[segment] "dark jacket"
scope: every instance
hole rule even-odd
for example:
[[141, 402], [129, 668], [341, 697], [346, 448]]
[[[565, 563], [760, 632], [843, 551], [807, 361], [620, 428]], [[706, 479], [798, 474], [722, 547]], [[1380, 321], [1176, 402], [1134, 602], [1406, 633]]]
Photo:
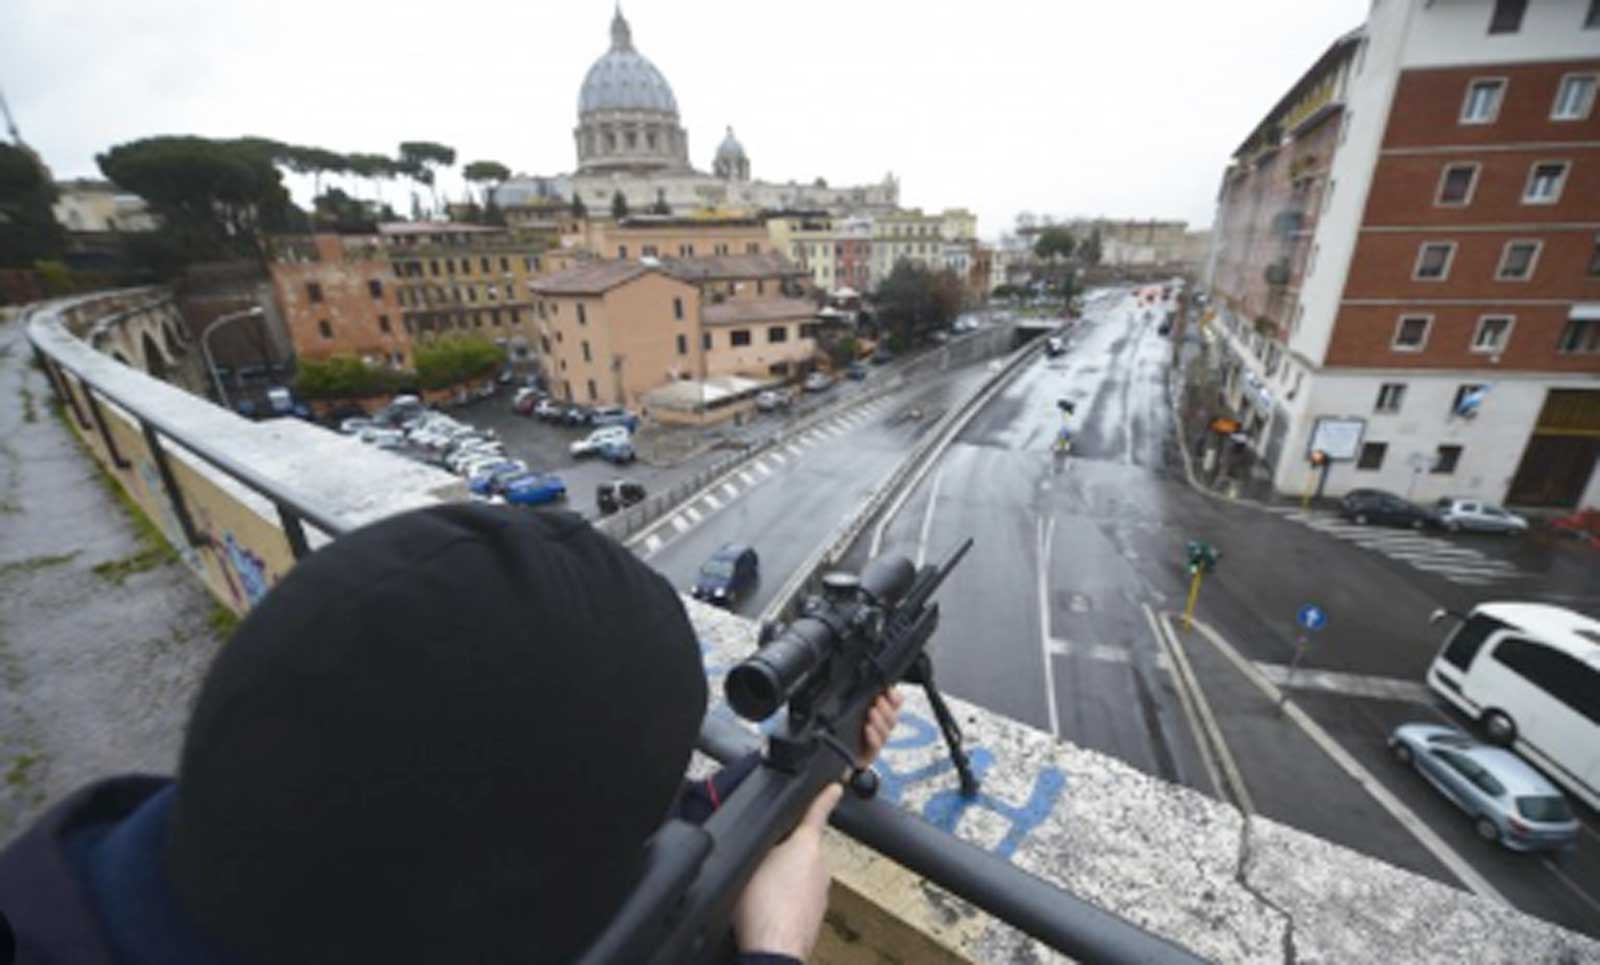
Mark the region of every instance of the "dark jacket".
[[[171, 779], [151, 776], [126, 776], [103, 781], [80, 790], [50, 810], [0, 854], [0, 909], [15, 935], [17, 965], [257, 965], [223, 949], [200, 933], [178, 904], [162, 872], [165, 830], [175, 791]], [[705, 781], [686, 783], [674, 809], [676, 816], [702, 822], [756, 763], [753, 755]], [[799, 965], [784, 956], [744, 955], [738, 965]]]

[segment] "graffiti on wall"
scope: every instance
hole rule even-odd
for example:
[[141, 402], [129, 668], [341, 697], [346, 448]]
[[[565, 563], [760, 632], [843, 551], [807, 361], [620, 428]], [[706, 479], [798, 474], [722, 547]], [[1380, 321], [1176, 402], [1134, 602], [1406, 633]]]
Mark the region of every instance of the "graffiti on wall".
[[147, 495], [144, 505], [153, 509], [161, 530], [187, 567], [204, 582], [210, 582], [214, 572], [220, 575], [235, 609], [243, 613], [258, 603], [278, 580], [278, 576], [269, 569], [261, 556], [228, 530], [219, 531], [204, 506], [192, 500], [186, 504], [195, 529], [204, 539], [204, 545], [199, 548], [189, 545], [160, 476], [153, 463], [146, 459], [138, 459], [137, 467]]
[[[960, 794], [954, 763], [943, 751], [943, 738], [936, 722], [902, 709], [897, 729], [873, 767], [879, 776], [879, 795], [892, 803], [905, 804], [909, 792], [937, 788], [923, 803], [919, 813], [925, 821], [951, 834], [968, 815], [988, 821], [998, 818], [1007, 831], [988, 850], [1008, 861], [1035, 830], [1047, 820], [1066, 790], [1067, 776], [1052, 764], [1041, 767], [1033, 774], [1027, 797], [1019, 802], [1007, 800], [980, 788], [978, 796], [969, 799]], [[732, 665], [714, 663], [710, 648], [701, 641], [702, 658], [714, 703], [710, 713], [718, 719], [745, 725], [720, 698], [722, 679]], [[992, 751], [974, 743], [967, 747], [970, 763], [980, 785], [997, 762]], [[756, 726], [763, 735], [771, 735], [781, 724], [782, 710]], [[929, 750], [937, 752], [929, 763]]]

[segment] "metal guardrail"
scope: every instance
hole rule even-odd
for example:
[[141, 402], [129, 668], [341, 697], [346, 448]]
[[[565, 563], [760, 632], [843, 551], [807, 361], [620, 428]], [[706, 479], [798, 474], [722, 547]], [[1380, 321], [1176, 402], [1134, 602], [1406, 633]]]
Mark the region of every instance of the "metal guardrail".
[[[846, 798], [835, 816], [838, 827], [855, 839], [1055, 949], [1083, 960], [1110, 963], [1195, 963], [1203, 959], [1104, 910], [881, 801], [861, 802]], [[125, 465], [105, 421], [101, 399], [114, 403], [137, 421], [156, 463], [167, 498], [192, 546], [205, 542], [193, 527], [183, 492], [172, 473], [165, 450], [169, 443], [186, 451], [276, 506], [287, 538], [297, 560], [309, 553], [303, 528], [307, 522], [334, 538], [354, 528], [287, 484], [266, 477], [207, 440], [195, 438], [158, 415], [143, 411], [124, 395], [97, 382], [80, 369], [50, 354], [36, 337], [30, 317], [40, 310], [30, 308], [22, 313], [31, 346], [56, 395], [85, 432], [97, 431], [113, 461]], [[708, 717], [701, 730], [700, 747], [722, 760], [752, 750], [754, 737]], [[932, 449], [921, 446], [908, 464], [914, 465]], [[1006, 369], [1014, 368], [1028, 353], [1025, 349]], [[940, 422], [947, 427], [962, 407]]]

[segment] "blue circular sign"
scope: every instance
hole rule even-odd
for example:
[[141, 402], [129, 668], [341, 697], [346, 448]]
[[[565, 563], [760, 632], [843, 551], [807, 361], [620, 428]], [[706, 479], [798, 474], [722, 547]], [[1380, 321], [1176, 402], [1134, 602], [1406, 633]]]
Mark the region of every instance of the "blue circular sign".
[[1327, 613], [1314, 604], [1308, 604], [1301, 607], [1297, 614], [1297, 621], [1303, 627], [1309, 630], [1319, 630], [1327, 623]]

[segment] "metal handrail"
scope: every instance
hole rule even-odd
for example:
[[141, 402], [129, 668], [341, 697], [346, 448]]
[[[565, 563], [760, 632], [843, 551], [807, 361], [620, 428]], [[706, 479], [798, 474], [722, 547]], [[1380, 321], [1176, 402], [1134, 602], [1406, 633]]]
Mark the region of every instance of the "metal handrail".
[[[844, 833], [1054, 949], [1081, 960], [1114, 963], [1199, 963], [1204, 959], [999, 858], [882, 801], [859, 801], [846, 796], [833, 820]], [[139, 422], [187, 535], [194, 539], [181, 494], [162, 454], [162, 439], [177, 445], [275, 505], [297, 560], [309, 552], [301, 525], [304, 520], [334, 538], [356, 528], [292, 486], [267, 477], [205, 441], [190, 436], [164, 418], [144, 412], [125, 397], [90, 378], [81, 369], [49, 354], [29, 330], [27, 337], [59, 398], [72, 408], [85, 432], [96, 422], [113, 458], [121, 459], [99, 411], [96, 394], [123, 408]], [[755, 736], [708, 714], [702, 725], [699, 747], [724, 762], [760, 749]], [[78, 408], [76, 396], [60, 373], [69, 372], [77, 380], [96, 419], [93, 424]]]

